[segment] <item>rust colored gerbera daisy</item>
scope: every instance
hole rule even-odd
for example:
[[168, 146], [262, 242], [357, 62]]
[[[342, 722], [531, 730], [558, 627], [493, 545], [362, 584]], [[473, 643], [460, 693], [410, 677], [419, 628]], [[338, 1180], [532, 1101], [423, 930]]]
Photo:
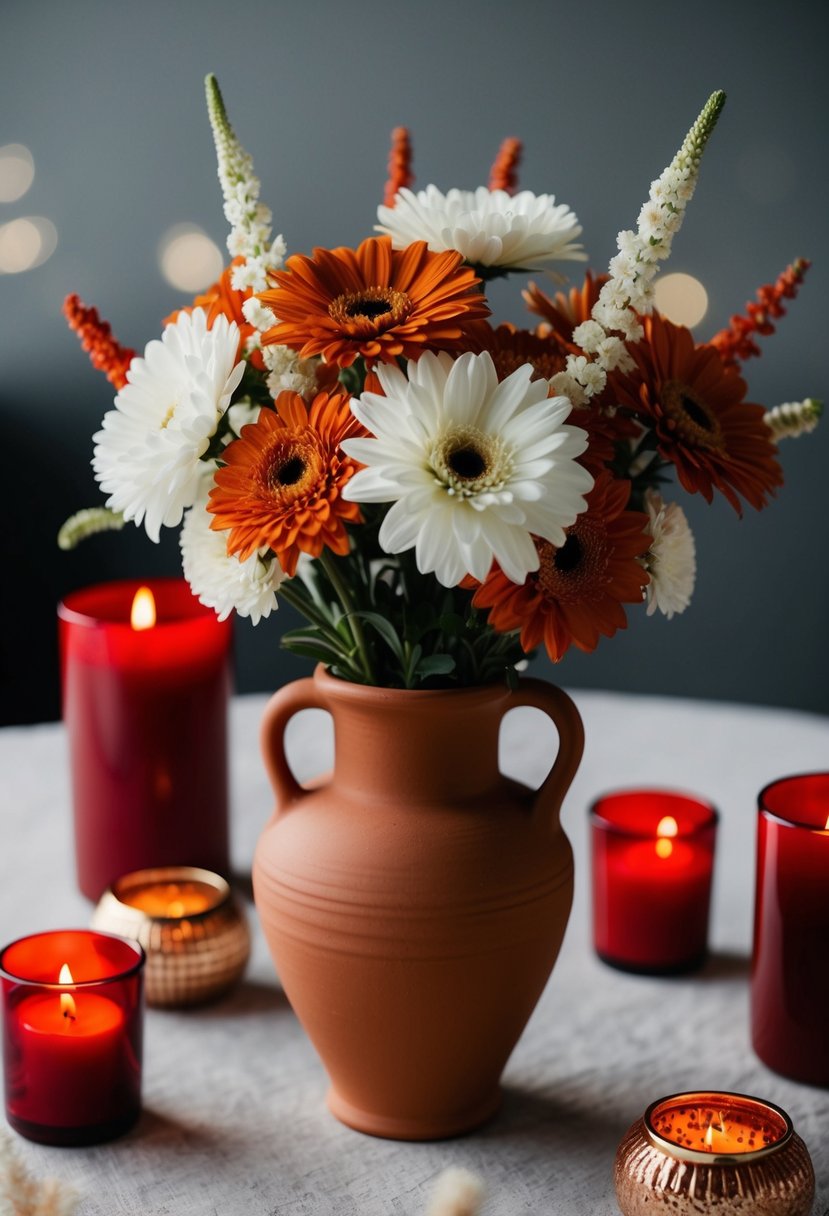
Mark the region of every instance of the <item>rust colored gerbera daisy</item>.
[[744, 401], [747, 385], [734, 369], [726, 365], [717, 349], [709, 344], [696, 345], [689, 330], [673, 324], [657, 313], [643, 319], [645, 334], [641, 341], [628, 347], [638, 367], [628, 375], [611, 375], [609, 386], [617, 402], [654, 429], [660, 455], [675, 465], [680, 482], [688, 492], [700, 492], [709, 503], [717, 489], [741, 516], [743, 510], [738, 494], [757, 510], [765, 506], [783, 480], [772, 435], [766, 424], [764, 407]]
[[456, 252], [431, 253], [421, 240], [401, 250], [393, 250], [390, 237], [367, 238], [358, 248], [315, 249], [313, 259], [299, 254], [288, 259], [285, 270], [274, 273], [275, 288], [261, 293], [258, 298], [279, 317], [278, 323], [263, 335], [263, 344], [281, 343], [307, 358], [317, 354], [340, 367], [349, 367], [359, 355], [371, 362], [420, 357], [424, 350], [460, 350], [464, 345], [464, 326], [489, 314], [488, 306], [477, 288], [479, 281]]
[[[528, 363], [534, 368], [533, 379], [549, 379], [565, 369], [566, 356], [559, 340], [549, 332], [532, 332], [518, 329], [509, 323], [504, 323], [495, 328], [480, 322], [474, 328], [471, 345], [475, 351], [488, 350], [493, 360], [500, 381], [520, 367]], [[614, 460], [616, 441], [635, 437], [640, 431], [639, 425], [620, 411], [605, 411], [601, 405], [606, 399], [603, 394], [587, 407], [573, 409], [567, 422], [588, 432], [590, 444], [578, 461], [595, 474]]]
[[573, 330], [582, 323], [590, 319], [593, 307], [598, 300], [601, 288], [608, 279], [608, 275], [595, 276], [588, 270], [581, 288], [573, 288], [566, 294], [559, 291], [552, 300], [534, 283], [530, 283], [522, 294], [529, 311], [542, 318], [543, 324], [538, 330], [552, 344], [557, 345], [564, 355], [571, 353], [582, 353], [572, 340]]
[[587, 499], [587, 508], [567, 530], [565, 544], [559, 548], [535, 538], [541, 566], [520, 585], [510, 582], [497, 565], [474, 594], [473, 605], [489, 611], [489, 623], [501, 633], [519, 629], [522, 648], [527, 652], [543, 642], [552, 661], [559, 661], [571, 644], [588, 653], [596, 648], [601, 635], [609, 637], [627, 624], [623, 603], [640, 603], [649, 577], [639, 560], [649, 549], [648, 514], [626, 509], [631, 483], [615, 479], [606, 471], [600, 474]]
[[257, 422], [244, 427], [239, 439], [228, 445], [221, 457], [227, 463], [214, 475], [216, 484], [209, 497], [208, 510], [216, 517], [210, 526], [216, 530], [229, 530], [228, 551], [243, 561], [263, 546], [273, 550], [287, 574], [294, 575], [301, 551], [318, 557], [325, 547], [340, 555], [348, 553], [349, 539], [344, 524], [361, 520], [358, 504], [343, 500], [342, 489], [359, 466], [339, 450], [342, 439], [366, 434], [352, 414], [347, 395], [320, 393], [308, 408], [299, 393], [284, 392], [276, 399], [275, 410], [262, 409]]

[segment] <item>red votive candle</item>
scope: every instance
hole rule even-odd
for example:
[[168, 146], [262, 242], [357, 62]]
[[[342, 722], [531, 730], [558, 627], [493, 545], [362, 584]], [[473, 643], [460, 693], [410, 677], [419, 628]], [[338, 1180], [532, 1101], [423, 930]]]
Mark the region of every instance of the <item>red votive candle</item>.
[[590, 809], [592, 856], [594, 944], [600, 959], [621, 969], [648, 974], [677, 974], [700, 967], [706, 955], [717, 814], [713, 805], [692, 795], [659, 789], [637, 789], [611, 793], [597, 800]]
[[0, 953], [0, 974], [3, 996], [3, 1047], [6, 1113], [10, 1126], [29, 1139], [52, 1145], [96, 1144], [126, 1132], [140, 1116], [144, 952], [138, 943], [88, 930], [66, 930], [33, 935], [10, 944]]
[[759, 1058], [773, 1070], [794, 1080], [829, 1087], [829, 772], [790, 776], [767, 785], [759, 795], [756, 890], [751, 998], [752, 1044]]
[[[93, 901], [122, 874], [156, 866], [187, 864], [226, 874], [229, 869], [227, 726], [232, 626], [195, 600], [185, 580], [165, 579], [146, 582], [128, 581], [105, 584], [72, 593], [59, 606], [64, 721], [68, 730], [73, 794], [77, 870], [80, 890]], [[138, 590], [147, 587], [154, 601], [155, 621], [130, 619]]]

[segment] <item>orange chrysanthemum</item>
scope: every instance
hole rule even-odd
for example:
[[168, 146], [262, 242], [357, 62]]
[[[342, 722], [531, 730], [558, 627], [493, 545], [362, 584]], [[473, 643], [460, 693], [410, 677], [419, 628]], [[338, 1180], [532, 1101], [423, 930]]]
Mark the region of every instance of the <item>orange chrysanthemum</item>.
[[746, 384], [733, 368], [726, 365], [717, 349], [709, 344], [696, 345], [689, 330], [673, 324], [657, 313], [642, 319], [645, 332], [642, 340], [628, 348], [638, 367], [628, 375], [611, 375], [609, 386], [619, 404], [633, 412], [655, 431], [659, 455], [675, 465], [680, 482], [688, 492], [700, 492], [709, 503], [718, 489], [741, 516], [742, 506], [738, 494], [758, 510], [784, 481], [772, 435], [765, 421], [765, 408], [745, 401]]
[[240, 438], [228, 445], [221, 457], [226, 463], [215, 475], [215, 488], [210, 492], [208, 509], [215, 517], [210, 527], [216, 530], [229, 530], [228, 551], [243, 561], [263, 546], [273, 551], [286, 573], [293, 576], [301, 551], [318, 557], [325, 547], [342, 556], [349, 551], [349, 538], [344, 524], [361, 520], [359, 505], [343, 500], [342, 489], [360, 466], [340, 451], [341, 440], [366, 433], [351, 413], [348, 395], [320, 393], [308, 408], [299, 393], [282, 392], [275, 402], [275, 409], [262, 409], [256, 422], [243, 427]]
[[[221, 315], [236, 323], [239, 329], [241, 340], [241, 349], [245, 351], [247, 340], [256, 332], [254, 328], [246, 319], [242, 311], [242, 305], [254, 293], [248, 289], [241, 291], [234, 289], [230, 280], [235, 267], [244, 263], [245, 257], [236, 257], [223, 271], [218, 281], [195, 297], [192, 305], [175, 311], [163, 320], [165, 325], [173, 323], [182, 312], [192, 312], [193, 308], [200, 307], [204, 309], [207, 315], [207, 327], [211, 328], [216, 318]], [[248, 360], [259, 370], [265, 369], [260, 350], [253, 349]]]
[[522, 648], [527, 652], [543, 642], [551, 659], [557, 663], [571, 645], [588, 652], [595, 649], [602, 635], [609, 637], [627, 624], [623, 603], [640, 603], [649, 577], [639, 559], [647, 552], [652, 538], [647, 534], [648, 514], [626, 509], [631, 483], [615, 479], [606, 471], [600, 474], [587, 499], [587, 508], [566, 531], [566, 543], [557, 549], [546, 541], [534, 539], [540, 560], [539, 570], [530, 574], [521, 586], [509, 581], [497, 565], [474, 594], [473, 605], [489, 611], [489, 623], [501, 633], [519, 629]]
[[417, 359], [424, 350], [457, 350], [464, 346], [464, 326], [490, 314], [474, 273], [461, 265], [461, 255], [453, 251], [432, 254], [421, 240], [401, 250], [393, 250], [390, 237], [367, 238], [357, 249], [315, 249], [313, 258], [295, 254], [286, 263], [287, 270], [274, 273], [275, 288], [261, 293], [258, 298], [277, 315], [280, 321], [263, 335], [263, 344], [279, 343], [289, 346], [305, 358], [317, 355], [340, 367], [349, 367], [359, 355], [370, 361], [392, 362], [400, 357]]
[[113, 335], [109, 324], [101, 319], [95, 308], [85, 306], [78, 295], [70, 294], [65, 299], [63, 307], [64, 315], [71, 329], [76, 332], [95, 369], [104, 372], [111, 384], [119, 391], [127, 384], [127, 372], [136, 352], [120, 345]]

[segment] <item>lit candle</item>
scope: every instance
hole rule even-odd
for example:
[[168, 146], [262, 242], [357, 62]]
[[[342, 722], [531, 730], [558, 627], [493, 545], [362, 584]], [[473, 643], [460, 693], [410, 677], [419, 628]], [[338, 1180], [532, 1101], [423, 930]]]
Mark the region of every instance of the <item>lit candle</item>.
[[647, 1216], [657, 1210], [670, 1210], [673, 1216], [695, 1216], [707, 1212], [728, 1212], [730, 1216], [755, 1216], [767, 1212], [779, 1216], [808, 1216], [812, 1208], [815, 1184], [813, 1167], [806, 1147], [796, 1134], [788, 1114], [770, 1102], [733, 1092], [699, 1091], [672, 1095], [654, 1102], [629, 1130], [617, 1150], [614, 1171], [616, 1194], [623, 1216]]
[[250, 952], [250, 935], [247, 922], [224, 877], [196, 867], [178, 866], [148, 869], [121, 876], [101, 897], [92, 919], [93, 927], [138, 940], [146, 952], [145, 987], [148, 1005], [178, 1007], [202, 1003], [222, 996], [242, 977]]
[[804, 774], [773, 782], [759, 796], [756, 891], [751, 999], [752, 1041], [758, 1056], [775, 1071], [804, 1083], [829, 1087], [829, 772]]
[[231, 621], [221, 622], [192, 596], [186, 581], [168, 579], [141, 585], [135, 582], [111, 583], [72, 593], [59, 607], [64, 717], [69, 735], [78, 876], [81, 891], [94, 900], [121, 874], [150, 866], [192, 862], [223, 873], [229, 869], [227, 792], [227, 714]]
[[132, 942], [85, 931], [61, 931], [35, 935], [10, 944], [0, 956], [3, 991], [6, 1111], [9, 1124], [26, 1137], [45, 1143], [68, 1144], [96, 1143], [122, 1133], [134, 1123], [140, 1111], [142, 987], [143, 950]]
[[643, 789], [612, 793], [598, 800], [591, 809], [593, 876], [593, 913], [595, 949], [601, 958], [612, 965], [637, 972], [674, 973], [693, 969], [703, 962], [706, 951], [717, 812], [709, 803], [688, 795], [663, 790]]

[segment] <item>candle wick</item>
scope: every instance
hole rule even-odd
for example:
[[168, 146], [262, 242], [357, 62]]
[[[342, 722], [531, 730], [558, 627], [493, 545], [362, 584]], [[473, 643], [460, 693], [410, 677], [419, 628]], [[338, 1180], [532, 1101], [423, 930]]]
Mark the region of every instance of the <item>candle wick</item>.
[[68, 1009], [64, 1009], [62, 1012], [64, 1018], [73, 1022], [76, 1020], [76, 1015]]

